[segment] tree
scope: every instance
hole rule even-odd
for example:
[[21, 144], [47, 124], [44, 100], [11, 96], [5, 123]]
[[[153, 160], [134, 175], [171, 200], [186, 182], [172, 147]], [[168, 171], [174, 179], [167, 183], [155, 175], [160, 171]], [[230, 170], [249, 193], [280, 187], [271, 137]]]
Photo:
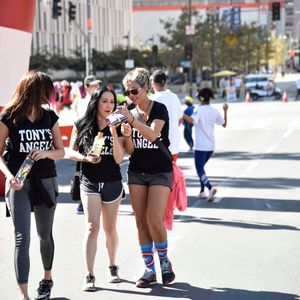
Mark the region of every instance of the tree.
[[[231, 69], [246, 72], [259, 69], [261, 62], [269, 59], [274, 51], [268, 42], [268, 38], [266, 38], [266, 31], [258, 27], [254, 23], [249, 25], [244, 24], [234, 31], [228, 30], [224, 23], [216, 17], [203, 20], [196, 10], [192, 10], [193, 23], [195, 27], [195, 34], [192, 38], [193, 48], [193, 57], [192, 62], [193, 68], [200, 72], [203, 68], [218, 69]], [[160, 40], [163, 45], [164, 61], [169, 70], [173, 70], [180, 65], [180, 61], [184, 59], [184, 46], [188, 40], [188, 38], [185, 33], [185, 26], [189, 24], [189, 12], [184, 8], [178, 19], [160, 20], [163, 25], [166, 35], [161, 35]]]

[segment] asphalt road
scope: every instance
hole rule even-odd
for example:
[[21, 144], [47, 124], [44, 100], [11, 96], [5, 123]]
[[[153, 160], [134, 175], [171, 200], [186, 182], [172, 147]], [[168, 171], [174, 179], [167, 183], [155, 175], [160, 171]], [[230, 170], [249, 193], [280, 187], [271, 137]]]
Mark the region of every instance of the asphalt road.
[[[164, 287], [160, 284], [150, 289], [143, 290], [135, 288], [135, 280], [143, 273], [143, 263], [140, 257], [134, 219], [128, 196], [121, 206], [118, 219], [119, 241], [118, 261], [122, 282], [118, 284], [109, 284], [106, 279], [107, 269], [107, 257], [102, 230], [100, 234], [95, 268], [97, 291], [93, 293], [81, 292], [81, 285], [85, 275], [82, 254], [82, 240], [84, 229], [84, 216], [75, 215], [76, 204], [69, 199], [69, 182], [75, 167], [73, 162], [66, 159], [57, 162], [59, 178], [60, 200], [55, 217], [54, 234], [56, 246], [55, 259], [53, 268], [54, 286], [51, 299], [59, 300], [72, 299], [182, 299], [217, 300], [293, 300], [300, 299], [300, 235], [300, 102], [253, 102], [251, 103], [230, 103], [228, 128], [219, 127], [216, 131], [217, 149], [207, 166], [207, 174], [218, 189], [217, 198], [212, 204], [195, 198], [199, 191], [199, 182], [194, 169], [193, 154], [187, 152], [187, 147], [182, 139], [181, 154], [178, 163], [185, 172], [188, 196], [188, 208], [183, 212], [175, 212], [174, 229], [169, 232], [169, 256], [173, 263], [176, 274], [176, 281], [171, 287]], [[5, 218], [4, 202], [0, 202], [0, 300], [17, 299], [13, 262], [14, 239], [11, 218]], [[32, 297], [42, 274], [41, 264], [34, 222], [32, 218], [31, 266], [29, 287]], [[126, 182], [125, 170], [127, 162], [124, 161], [122, 168]], [[216, 104], [217, 108], [221, 109], [221, 104]]]

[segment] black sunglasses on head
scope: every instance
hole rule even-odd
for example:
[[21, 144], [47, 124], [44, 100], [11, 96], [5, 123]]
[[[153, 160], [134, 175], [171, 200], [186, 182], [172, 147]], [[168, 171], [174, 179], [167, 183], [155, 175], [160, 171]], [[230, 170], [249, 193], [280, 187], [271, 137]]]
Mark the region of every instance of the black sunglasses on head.
[[139, 88], [131, 88], [127, 90], [124, 91], [124, 95], [127, 96], [131, 95], [129, 94], [136, 95], [138, 94], [140, 89], [141, 89], [141, 87]]

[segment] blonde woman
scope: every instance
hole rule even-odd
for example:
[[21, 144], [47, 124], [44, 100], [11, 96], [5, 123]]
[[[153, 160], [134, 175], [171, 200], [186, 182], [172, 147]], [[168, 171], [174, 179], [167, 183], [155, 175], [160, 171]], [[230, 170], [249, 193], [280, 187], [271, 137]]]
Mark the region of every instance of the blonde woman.
[[154, 141], [159, 138], [167, 148], [170, 143], [168, 138], [169, 124], [169, 118], [166, 106], [155, 101], [151, 101], [147, 95], [150, 88], [150, 83], [149, 72], [143, 68], [136, 68], [128, 73], [123, 80], [123, 84], [125, 88], [125, 95], [132, 101], [135, 106], [133, 110], [129, 111], [125, 108], [120, 109], [119, 112], [126, 116], [129, 124], [122, 124], [122, 131], [125, 138], [125, 148], [130, 156], [130, 162], [128, 168], [128, 182], [131, 202], [135, 215], [141, 252], [145, 265], [145, 271], [141, 278], [136, 282], [136, 286], [140, 288], [146, 288], [157, 283], [155, 266], [153, 256], [153, 247], [155, 247], [159, 257], [163, 284], [169, 284], [174, 281], [175, 277], [172, 266], [167, 254], [168, 246], [167, 233], [163, 222], [163, 218], [172, 184], [172, 161], [155, 145]]

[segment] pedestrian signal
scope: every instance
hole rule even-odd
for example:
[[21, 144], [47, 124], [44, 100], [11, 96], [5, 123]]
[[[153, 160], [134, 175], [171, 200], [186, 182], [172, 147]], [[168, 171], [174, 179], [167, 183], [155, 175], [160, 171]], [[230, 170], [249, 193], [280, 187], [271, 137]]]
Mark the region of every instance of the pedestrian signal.
[[57, 19], [62, 13], [61, 0], [53, 0], [52, 11], [52, 17], [53, 19]]
[[186, 43], [185, 46], [185, 56], [186, 60], [191, 61], [193, 57], [193, 47], [192, 43]]

